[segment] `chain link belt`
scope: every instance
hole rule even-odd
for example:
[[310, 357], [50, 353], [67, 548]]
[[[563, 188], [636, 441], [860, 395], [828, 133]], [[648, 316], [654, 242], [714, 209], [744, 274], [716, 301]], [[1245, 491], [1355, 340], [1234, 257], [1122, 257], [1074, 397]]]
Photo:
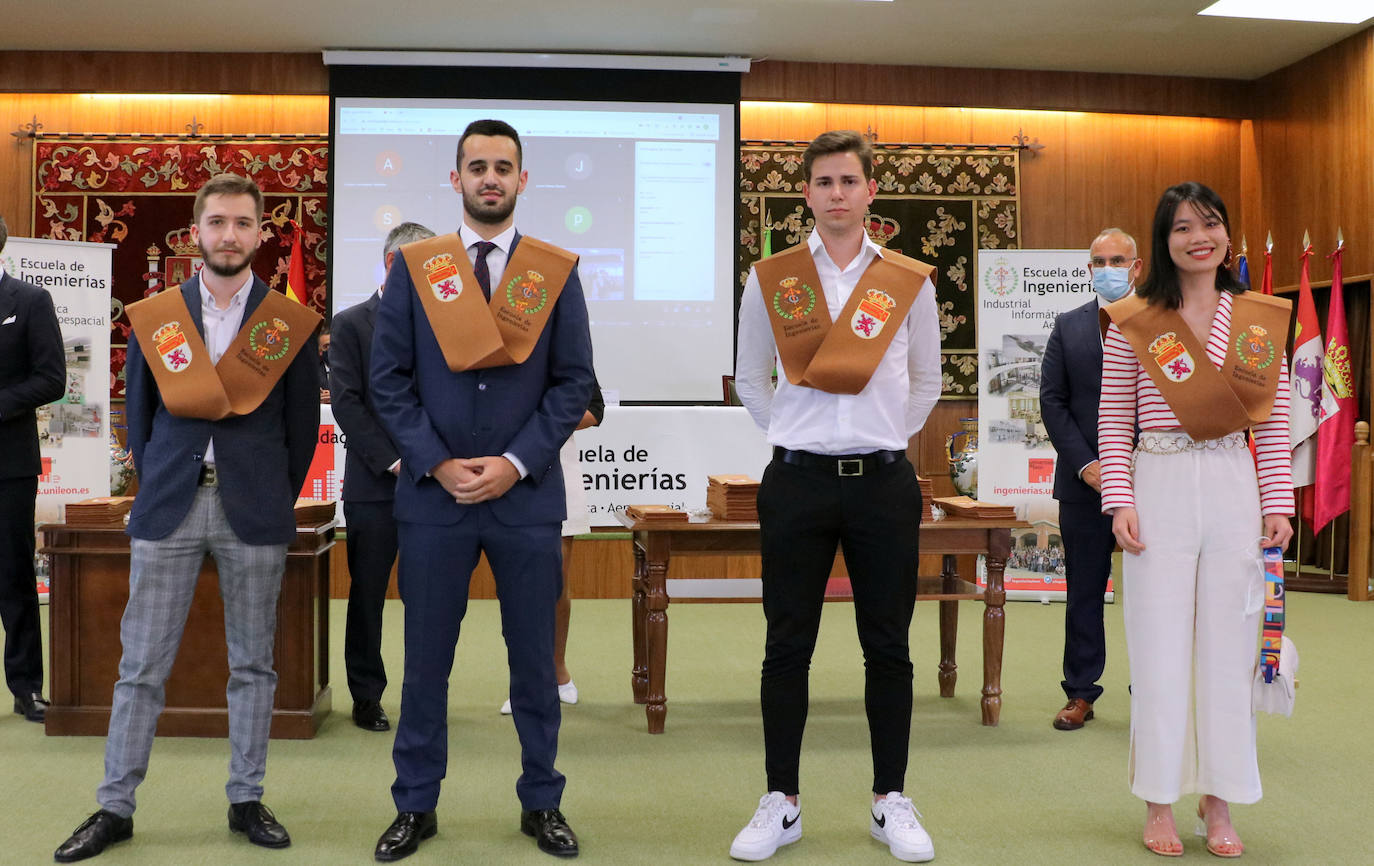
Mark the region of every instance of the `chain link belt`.
[[1132, 455], [1132, 470], [1139, 454], [1144, 453], [1159, 455], [1169, 455], [1186, 453], [1192, 451], [1207, 451], [1248, 448], [1248, 443], [1244, 433], [1236, 432], [1216, 439], [1202, 440], [1194, 440], [1186, 432], [1178, 431], [1161, 432], [1157, 431], [1141, 431], [1135, 451]]

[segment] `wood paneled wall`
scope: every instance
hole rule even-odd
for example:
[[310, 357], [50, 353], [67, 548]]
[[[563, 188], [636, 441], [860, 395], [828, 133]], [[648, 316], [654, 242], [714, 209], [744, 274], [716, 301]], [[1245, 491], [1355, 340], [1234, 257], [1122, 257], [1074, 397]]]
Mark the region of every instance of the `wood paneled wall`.
[[742, 99], [759, 100], [1034, 109], [1243, 118], [1252, 116], [1251, 82], [1231, 80], [1097, 73], [769, 61], [755, 62], [742, 82]]
[[1310, 272], [1313, 282], [1331, 279], [1330, 263], [1325, 258], [1335, 247], [1337, 229], [1342, 227], [1347, 244], [1344, 267], [1347, 278], [1374, 273], [1374, 136], [1374, 29], [1367, 30], [1258, 81], [1254, 136], [1254, 207], [1247, 214], [1246, 225], [1253, 246], [1271, 228], [1275, 239], [1275, 284], [1280, 287], [1298, 284], [1303, 232], [1308, 229], [1317, 255], [1311, 259]]

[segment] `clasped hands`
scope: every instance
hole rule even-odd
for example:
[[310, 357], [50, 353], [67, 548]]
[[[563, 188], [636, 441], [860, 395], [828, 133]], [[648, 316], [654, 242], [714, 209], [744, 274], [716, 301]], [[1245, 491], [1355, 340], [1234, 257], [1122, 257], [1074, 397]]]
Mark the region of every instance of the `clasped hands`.
[[520, 479], [519, 470], [503, 455], [464, 459], [450, 458], [435, 466], [430, 473], [458, 504], [471, 505], [501, 497]]
[[[1112, 526], [1113, 534], [1124, 552], [1130, 554], [1138, 554], [1146, 548], [1140, 541], [1138, 513], [1134, 507], [1119, 507], [1114, 510]], [[1261, 548], [1276, 547], [1285, 549], [1293, 534], [1290, 522], [1285, 515], [1264, 515], [1263, 520], [1263, 537], [1260, 541]]]

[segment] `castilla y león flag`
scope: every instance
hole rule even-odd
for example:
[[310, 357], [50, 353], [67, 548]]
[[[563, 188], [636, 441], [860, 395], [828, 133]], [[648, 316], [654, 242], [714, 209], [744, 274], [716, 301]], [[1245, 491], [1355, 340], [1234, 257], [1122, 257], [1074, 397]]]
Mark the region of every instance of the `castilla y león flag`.
[[1303, 252], [1292, 362], [1290, 370], [1290, 434], [1293, 468], [1293, 486], [1298, 489], [1313, 484], [1315, 479], [1317, 443], [1315, 436], [1323, 419], [1338, 410], [1336, 400], [1323, 374], [1325, 355], [1323, 340], [1308, 275], [1309, 249]]
[[1350, 508], [1350, 481], [1357, 405], [1350, 359], [1350, 350], [1343, 297], [1342, 264], [1343, 247], [1339, 246], [1333, 254], [1333, 278], [1327, 322], [1328, 339], [1324, 365], [1325, 381], [1333, 393], [1338, 409], [1334, 415], [1324, 420], [1318, 430], [1314, 515], [1313, 527], [1316, 532]]

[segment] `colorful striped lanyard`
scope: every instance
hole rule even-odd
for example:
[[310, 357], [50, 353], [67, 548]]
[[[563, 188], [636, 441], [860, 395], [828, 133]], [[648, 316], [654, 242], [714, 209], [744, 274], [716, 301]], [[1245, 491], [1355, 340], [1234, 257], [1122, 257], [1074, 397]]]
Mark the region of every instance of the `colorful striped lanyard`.
[[1265, 578], [1265, 603], [1260, 652], [1260, 665], [1265, 683], [1272, 683], [1274, 675], [1278, 672], [1285, 617], [1285, 597], [1283, 564], [1281, 547], [1270, 547], [1265, 549], [1263, 554]]

